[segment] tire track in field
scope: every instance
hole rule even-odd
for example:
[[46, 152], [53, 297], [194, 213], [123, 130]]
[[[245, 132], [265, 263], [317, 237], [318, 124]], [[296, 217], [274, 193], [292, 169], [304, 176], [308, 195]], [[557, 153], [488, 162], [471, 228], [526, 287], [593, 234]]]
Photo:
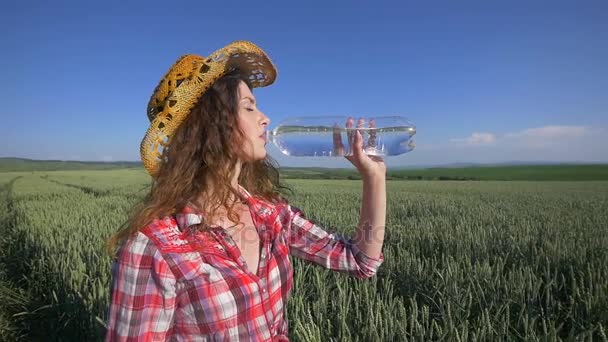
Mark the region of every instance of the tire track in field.
[[[89, 313], [87, 307], [79, 300], [80, 296], [76, 293], [66, 284], [60, 283], [52, 292], [47, 290], [38, 283], [42, 274], [47, 273], [31, 265], [32, 260], [38, 260], [41, 256], [38, 246], [29, 239], [27, 229], [17, 226], [17, 212], [15, 205], [13, 186], [18, 177], [5, 186], [0, 186], [0, 199], [1, 211], [6, 205], [8, 215], [4, 218], [0, 212], [0, 224], [5, 227], [4, 234], [0, 234], [0, 297], [0, 322], [5, 326], [0, 326], [0, 341], [25, 340], [30, 341], [58, 341], [67, 340], [72, 341], [99, 340], [99, 333], [93, 337], [84, 335], [80, 319], [87, 321], [92, 320], [86, 318]], [[4, 304], [3, 283], [5, 277], [15, 293], [22, 294], [23, 300], [17, 305]], [[6, 325], [1, 320], [5, 311], [11, 318], [11, 331], [4, 329]], [[54, 274], [55, 270], [47, 268], [48, 274]], [[18, 338], [13, 338], [8, 333], [17, 334]], [[97, 197], [102, 194], [90, 194]], [[41, 177], [47, 181], [54, 181]], [[35, 270], [38, 274], [34, 275]]]
[[87, 194], [97, 198], [100, 197], [109, 195], [110, 193], [108, 190], [102, 191], [94, 189], [89, 187], [62, 182], [52, 179], [46, 178], [41, 176], [41, 178], [53, 183], [63, 186], [65, 186], [77, 189]]
[[12, 179], [7, 183], [0, 185], [0, 250], [2, 250], [0, 256], [0, 340], [6, 341], [19, 339], [27, 329], [27, 324], [22, 316], [15, 316], [19, 313], [26, 307], [30, 301], [27, 295], [27, 291], [18, 286], [15, 264], [15, 258], [12, 253], [19, 240], [15, 237], [14, 225], [15, 215], [12, 199], [12, 194], [14, 183], [23, 176], [19, 176]]

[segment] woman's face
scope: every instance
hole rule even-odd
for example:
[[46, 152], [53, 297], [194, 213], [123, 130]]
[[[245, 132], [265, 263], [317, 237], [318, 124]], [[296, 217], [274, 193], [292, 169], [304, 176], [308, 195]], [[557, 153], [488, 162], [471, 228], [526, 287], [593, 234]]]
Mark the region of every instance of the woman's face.
[[238, 114], [238, 124], [244, 135], [244, 144], [240, 147], [244, 160], [248, 162], [265, 159], [266, 155], [266, 130], [271, 120], [256, 107], [256, 100], [251, 91], [245, 82], [241, 81], [238, 90], [239, 95]]

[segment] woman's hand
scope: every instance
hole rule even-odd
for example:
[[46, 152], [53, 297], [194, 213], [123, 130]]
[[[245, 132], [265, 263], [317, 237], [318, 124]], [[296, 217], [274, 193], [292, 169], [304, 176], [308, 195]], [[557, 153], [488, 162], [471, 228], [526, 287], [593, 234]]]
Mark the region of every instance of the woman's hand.
[[[386, 177], [386, 166], [383, 159], [378, 156], [365, 154], [364, 149], [372, 149], [376, 148], [376, 132], [372, 130], [369, 137], [367, 146], [363, 147], [363, 138], [360, 130], [349, 130], [353, 127], [354, 119], [350, 116], [346, 123], [348, 142], [353, 151], [350, 156], [345, 156], [346, 159], [354, 165], [363, 178], [378, 177]], [[343, 155], [345, 154], [340, 132], [337, 125], [333, 135], [334, 148], [335, 155]], [[360, 118], [357, 123], [356, 128], [363, 128], [364, 124], [364, 120]], [[375, 128], [375, 123], [373, 119], [369, 121], [369, 128]]]

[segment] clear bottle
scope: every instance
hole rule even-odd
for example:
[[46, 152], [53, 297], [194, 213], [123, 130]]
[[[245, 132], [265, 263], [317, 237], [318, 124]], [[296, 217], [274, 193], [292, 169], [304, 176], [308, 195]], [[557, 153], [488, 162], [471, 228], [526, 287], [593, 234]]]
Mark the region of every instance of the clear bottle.
[[352, 156], [354, 139], [356, 130], [361, 132], [363, 139], [363, 148], [366, 154], [380, 156], [393, 156], [402, 154], [413, 150], [415, 146], [412, 137], [416, 132], [416, 128], [404, 117], [398, 116], [373, 117], [323, 116], [290, 117], [282, 121], [269, 133], [269, 139], [284, 154], [290, 156]]

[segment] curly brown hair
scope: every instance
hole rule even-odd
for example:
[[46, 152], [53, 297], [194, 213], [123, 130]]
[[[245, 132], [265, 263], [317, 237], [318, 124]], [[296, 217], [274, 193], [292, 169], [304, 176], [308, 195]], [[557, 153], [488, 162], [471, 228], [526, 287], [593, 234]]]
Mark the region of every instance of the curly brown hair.
[[[244, 134], [238, 127], [238, 86], [242, 80], [251, 90], [251, 83], [237, 73], [233, 72], [219, 79], [204, 94], [171, 138], [167, 147], [163, 150], [161, 160], [170, 162], [161, 162], [158, 174], [152, 181], [150, 191], [141, 202], [133, 207], [128, 219], [116, 233], [107, 242], [107, 249], [113, 256], [121, 243], [157, 218], [169, 216], [184, 209], [185, 205], [193, 205], [207, 217], [212, 218], [223, 208], [231, 221], [239, 222], [238, 213], [235, 208], [238, 203], [234, 198], [240, 196], [231, 186], [231, 181], [235, 176], [235, 167], [239, 158], [239, 147], [244, 140]], [[292, 190], [281, 183], [277, 162], [267, 154], [265, 159], [252, 162], [242, 162], [238, 182], [254, 196], [276, 203], [282, 200], [282, 194]], [[204, 222], [195, 228], [204, 227]], [[205, 208], [200, 207], [200, 203], [204, 203]]]

